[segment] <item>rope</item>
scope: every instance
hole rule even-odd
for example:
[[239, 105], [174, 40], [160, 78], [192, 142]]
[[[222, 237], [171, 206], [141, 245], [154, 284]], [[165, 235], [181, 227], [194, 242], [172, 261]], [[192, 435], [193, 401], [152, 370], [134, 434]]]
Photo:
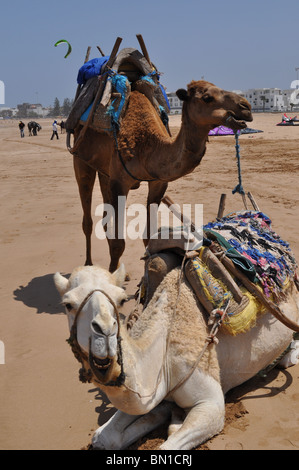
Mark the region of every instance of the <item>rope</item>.
[[207, 348], [212, 344], [217, 344], [218, 342], [216, 335], [224, 319], [227, 314], [227, 310], [230, 302], [229, 298], [224, 310], [218, 309], [211, 312], [210, 319], [208, 324], [213, 324], [210, 333], [205, 340], [205, 344], [200, 353], [196, 361], [191, 368], [186, 376], [185, 376], [177, 383], [175, 387], [168, 392], [165, 400], [169, 395], [174, 393], [180, 386], [188, 380], [196, 369], [204, 354]]
[[236, 150], [236, 154], [238, 170], [238, 176], [239, 182], [232, 192], [234, 194], [237, 192], [242, 195], [245, 195], [245, 192], [242, 185], [241, 165], [240, 160], [240, 154], [239, 138], [238, 131], [235, 131], [235, 138], [236, 144], [235, 146]]

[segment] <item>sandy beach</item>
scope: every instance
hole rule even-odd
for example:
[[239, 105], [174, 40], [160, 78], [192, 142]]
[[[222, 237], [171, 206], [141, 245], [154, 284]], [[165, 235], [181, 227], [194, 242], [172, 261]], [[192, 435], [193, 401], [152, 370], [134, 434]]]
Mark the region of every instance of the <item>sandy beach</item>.
[[[51, 140], [51, 120], [39, 120], [43, 128], [38, 135], [29, 137], [26, 127], [25, 138], [20, 138], [17, 121], [0, 121], [1, 237], [1, 287], [0, 340], [5, 345], [5, 364], [0, 364], [0, 449], [5, 450], [79, 450], [88, 446], [94, 430], [114, 413], [114, 409], [94, 385], [80, 383], [78, 379], [78, 364], [67, 343], [68, 333], [67, 321], [53, 282], [53, 275], [57, 270], [66, 275], [85, 261], [85, 240], [81, 228], [82, 212], [70, 154], [66, 150], [65, 134], [59, 134], [59, 140]], [[299, 163], [298, 157], [299, 127], [276, 127], [282, 116], [278, 114], [255, 114], [250, 127], [262, 130], [259, 134], [241, 135], [240, 148], [244, 190], [252, 193], [261, 211], [269, 216], [276, 232], [289, 243], [297, 259], [299, 255], [298, 235]], [[266, 378], [256, 377], [227, 395], [227, 418], [224, 431], [199, 449], [220, 450], [299, 450], [299, 365], [285, 370], [273, 369]], [[242, 198], [231, 193], [238, 181], [234, 136], [210, 137], [206, 154], [200, 166], [191, 174], [169, 185], [167, 193], [177, 204], [204, 204], [204, 223], [214, 220], [217, 214], [220, 194], [227, 194], [225, 213], [243, 209]], [[131, 277], [126, 284], [127, 294], [132, 297], [142, 276], [144, 265], [140, 259], [144, 252], [142, 240], [128, 241], [122, 261]], [[108, 243], [93, 236], [93, 263], [108, 267]], [[142, 449], [155, 448], [165, 437], [165, 429], [160, 429], [131, 448]], [[143, 182], [138, 190], [131, 191], [128, 202], [146, 202], [147, 184]], [[93, 215], [97, 206], [102, 201], [99, 187], [96, 183], [93, 202]], [[174, 135], [180, 125], [180, 116], [172, 116], [169, 122]], [[129, 313], [135, 305], [132, 299], [123, 308], [123, 314]]]

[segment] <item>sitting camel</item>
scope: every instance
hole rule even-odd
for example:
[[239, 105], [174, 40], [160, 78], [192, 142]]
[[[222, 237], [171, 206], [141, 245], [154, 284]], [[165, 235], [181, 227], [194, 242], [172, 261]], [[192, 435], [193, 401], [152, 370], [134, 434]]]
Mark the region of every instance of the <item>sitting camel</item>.
[[[69, 279], [56, 272], [54, 279], [67, 311], [71, 333], [70, 341], [74, 354], [83, 365], [82, 380], [91, 381], [104, 392], [111, 402], [118, 410], [111, 419], [94, 433], [92, 444], [94, 449], [124, 449], [141, 437], [172, 417], [167, 440], [160, 446], [160, 450], [190, 450], [222, 431], [224, 424], [225, 407], [224, 398], [226, 392], [251, 378], [279, 357], [292, 341], [292, 331], [265, 309], [257, 317], [255, 326], [244, 333], [232, 336], [219, 330], [217, 338], [219, 343], [213, 341], [206, 320], [206, 311], [181, 273], [176, 261], [171, 261], [173, 268], [165, 275], [137, 320], [128, 326], [129, 322], [121, 322], [117, 308], [127, 299], [123, 286], [125, 272], [123, 264], [112, 274], [96, 265], [76, 268]], [[299, 296], [296, 283], [290, 280], [290, 285], [279, 307], [284, 316], [293, 324], [299, 320]], [[177, 407], [181, 408], [185, 415], [182, 421], [178, 420]], [[292, 358], [293, 364], [298, 362], [298, 357]]]
[[[92, 265], [91, 250], [91, 238], [92, 228], [91, 205], [92, 195], [96, 174], [98, 174], [104, 203], [112, 205], [115, 213], [114, 227], [118, 227], [118, 222], [124, 216], [118, 212], [118, 196], [127, 196], [130, 190], [139, 187], [141, 181], [148, 181], [147, 209], [153, 203], [160, 204], [169, 183], [193, 171], [200, 163], [205, 153], [209, 130], [220, 125], [227, 125], [235, 131], [246, 127], [245, 121], [252, 121], [251, 108], [247, 100], [234, 93], [222, 90], [207, 81], [192, 81], [186, 89], [177, 90], [177, 95], [183, 102], [181, 130], [175, 138], [171, 137], [153, 105], [145, 95], [136, 90], [131, 93], [128, 105], [117, 138], [107, 133], [100, 133], [89, 127], [81, 143], [74, 154], [74, 168], [84, 214], [82, 226], [86, 239], [86, 265]], [[117, 232], [114, 239], [108, 238], [110, 257], [109, 271], [114, 272], [119, 265], [119, 261], [125, 249], [125, 242]], [[83, 126], [78, 125], [74, 131], [75, 144]], [[148, 228], [150, 218], [148, 209]]]

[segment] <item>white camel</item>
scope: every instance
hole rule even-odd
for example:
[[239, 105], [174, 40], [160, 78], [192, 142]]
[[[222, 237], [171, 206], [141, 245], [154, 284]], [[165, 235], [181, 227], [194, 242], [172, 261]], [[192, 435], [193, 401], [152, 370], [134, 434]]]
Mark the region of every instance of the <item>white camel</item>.
[[[94, 449], [124, 449], [171, 417], [167, 440], [160, 446], [160, 450], [189, 450], [199, 445], [223, 430], [225, 411], [225, 395], [227, 391], [251, 378], [277, 358], [291, 342], [293, 332], [268, 312], [259, 316], [255, 328], [234, 337], [218, 331], [219, 344], [210, 344], [200, 358], [210, 331], [204, 318], [204, 311], [187, 282], [183, 279], [178, 297], [179, 268], [175, 268], [169, 272], [158, 286], [146, 308], [130, 329], [127, 323], [119, 320], [118, 306], [127, 298], [123, 287], [125, 270], [123, 265], [112, 274], [96, 266], [86, 266], [75, 269], [69, 280], [57, 272], [54, 277], [56, 286], [62, 297], [68, 315], [73, 351], [82, 363], [86, 379], [90, 380], [103, 391], [117, 410], [113, 417], [93, 434], [92, 444]], [[286, 316], [297, 322], [299, 317], [299, 295], [294, 285], [285, 300], [280, 304], [280, 308]], [[183, 420], [178, 420], [178, 408], [183, 409]], [[297, 355], [293, 363], [298, 361]]]

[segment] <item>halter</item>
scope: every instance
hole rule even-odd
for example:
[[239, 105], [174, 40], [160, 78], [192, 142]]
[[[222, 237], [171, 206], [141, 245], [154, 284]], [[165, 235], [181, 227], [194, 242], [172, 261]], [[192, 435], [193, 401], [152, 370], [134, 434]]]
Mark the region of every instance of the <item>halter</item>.
[[[67, 341], [71, 347], [73, 353], [76, 358], [82, 365], [82, 367], [79, 372], [79, 376], [80, 380], [84, 383], [88, 382], [89, 384], [92, 380], [92, 371], [89, 366], [89, 358], [90, 354], [88, 355], [84, 352], [79, 344], [77, 337], [77, 327], [79, 315], [86, 304], [90, 299], [95, 292], [99, 292], [106, 296], [109, 302], [113, 307], [117, 322], [118, 328], [117, 336], [118, 350], [118, 356], [117, 361], [121, 368], [120, 374], [116, 380], [102, 385], [109, 386], [121, 386], [125, 379], [125, 375], [123, 369], [122, 353], [120, 331], [120, 324], [119, 313], [117, 307], [115, 303], [112, 299], [107, 293], [100, 289], [94, 289], [86, 296], [80, 305], [77, 311], [73, 325], [72, 325], [69, 339]], [[90, 339], [89, 342], [90, 345]]]

